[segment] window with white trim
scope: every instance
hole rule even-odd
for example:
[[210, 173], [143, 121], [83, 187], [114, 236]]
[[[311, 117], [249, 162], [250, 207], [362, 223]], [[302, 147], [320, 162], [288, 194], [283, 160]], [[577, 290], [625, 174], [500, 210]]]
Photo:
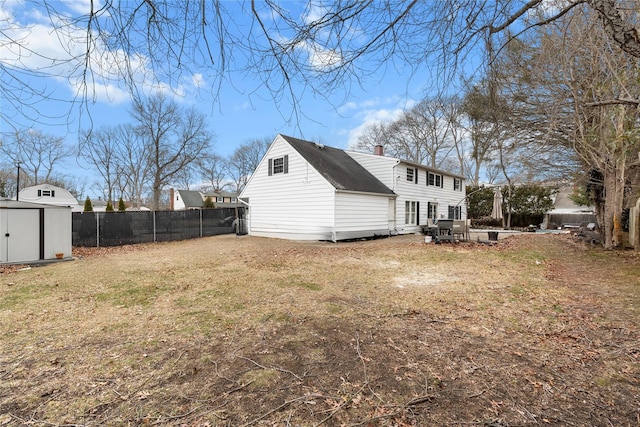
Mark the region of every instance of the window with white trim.
[[268, 176], [279, 174], [284, 174], [288, 173], [288, 154], [280, 157], [270, 158], [268, 161]]
[[419, 225], [418, 217], [419, 215], [419, 201], [405, 201], [405, 225]]
[[451, 219], [455, 220], [459, 220], [463, 219], [461, 214], [462, 210], [461, 206], [453, 206], [449, 205], [448, 208], [448, 218]]
[[443, 187], [443, 177], [442, 175], [429, 172], [427, 172], [427, 184], [428, 186], [432, 186]]
[[462, 191], [462, 179], [453, 177], [454, 190], [458, 191]]
[[407, 181], [414, 181], [414, 168], [407, 167], [406, 173], [406, 177]]
[[439, 218], [438, 217], [438, 204], [434, 202], [428, 202], [427, 208], [428, 210], [428, 218], [435, 219]]

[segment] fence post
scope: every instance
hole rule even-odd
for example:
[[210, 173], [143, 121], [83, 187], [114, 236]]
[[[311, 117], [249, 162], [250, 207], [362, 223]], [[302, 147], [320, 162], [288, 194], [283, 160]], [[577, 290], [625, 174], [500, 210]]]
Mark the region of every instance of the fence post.
[[201, 208], [199, 211], [199, 216], [200, 222], [199, 220], [200, 226], [200, 230], [199, 237], [203, 237], [203, 211]]
[[156, 242], [157, 242], [156, 233], [156, 210], [153, 210], [153, 241]]
[[99, 212], [95, 212], [96, 220], [96, 247], [100, 247], [99, 243], [100, 237], [99, 217]]

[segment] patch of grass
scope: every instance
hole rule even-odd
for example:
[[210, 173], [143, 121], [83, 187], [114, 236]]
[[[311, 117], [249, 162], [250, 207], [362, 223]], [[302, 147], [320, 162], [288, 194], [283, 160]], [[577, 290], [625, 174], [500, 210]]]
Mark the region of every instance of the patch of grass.
[[270, 387], [276, 384], [281, 374], [277, 371], [272, 369], [260, 369], [258, 370], [252, 370], [247, 372], [240, 376], [240, 383], [248, 385], [252, 388], [261, 388]]
[[314, 291], [318, 291], [322, 290], [322, 286], [316, 283], [308, 282], [297, 282], [293, 285], [301, 288], [310, 290]]
[[13, 286], [5, 293], [0, 296], [0, 309], [7, 310], [17, 307], [33, 304], [35, 300], [36, 300], [50, 296], [51, 290], [49, 286], [41, 283], [37, 283], [35, 284], [19, 285]]
[[159, 292], [159, 288], [154, 285], [147, 285], [132, 281], [128, 281], [111, 286], [107, 291], [95, 294], [95, 300], [99, 302], [107, 302], [113, 305], [125, 307], [140, 306], [150, 305], [154, 300]]
[[326, 306], [325, 304], [327, 313], [332, 315], [336, 315], [340, 313], [344, 310], [343, 306], [333, 303], [327, 303]]

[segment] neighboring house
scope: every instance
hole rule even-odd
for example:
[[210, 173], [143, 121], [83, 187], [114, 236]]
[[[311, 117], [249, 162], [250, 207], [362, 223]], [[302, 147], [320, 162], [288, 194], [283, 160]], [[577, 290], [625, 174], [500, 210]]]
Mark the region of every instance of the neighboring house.
[[595, 213], [595, 208], [591, 206], [578, 206], [570, 197], [574, 191], [573, 186], [561, 186], [555, 195], [554, 208], [546, 214], [541, 228], [545, 229], [564, 228], [568, 228], [577, 227], [583, 224], [597, 223], [597, 219]]
[[216, 208], [221, 207], [238, 207], [243, 206], [238, 200], [238, 196], [236, 192], [216, 191], [211, 191], [203, 194], [203, 198], [210, 197], [214, 203]]
[[248, 230], [250, 235], [301, 240], [340, 240], [420, 231], [429, 217], [443, 218], [447, 217], [464, 218], [464, 181], [461, 177], [382, 155], [381, 147], [378, 147], [378, 155], [351, 152], [278, 134], [240, 195], [240, 199], [248, 204]]
[[171, 195], [172, 201], [170, 209], [175, 210], [203, 209], [206, 197], [210, 197], [216, 208], [231, 208], [245, 206], [238, 202], [236, 193], [226, 192], [212, 192], [202, 193], [198, 191], [184, 190], [172, 190]]
[[21, 189], [18, 196], [19, 201], [59, 206], [69, 206], [74, 211], [82, 210], [76, 198], [66, 189], [56, 186], [48, 184], [41, 184]]
[[171, 192], [172, 196], [171, 210], [179, 210], [202, 209], [204, 205], [204, 199], [201, 193], [197, 191], [185, 190], [176, 190]]

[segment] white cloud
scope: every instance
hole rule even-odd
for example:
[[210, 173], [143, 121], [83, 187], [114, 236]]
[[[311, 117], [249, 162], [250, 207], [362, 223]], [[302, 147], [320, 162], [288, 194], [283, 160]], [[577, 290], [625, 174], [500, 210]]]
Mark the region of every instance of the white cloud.
[[191, 78], [193, 86], [198, 89], [202, 88], [205, 84], [206, 82], [203, 75], [200, 73], [196, 73]]
[[[35, 8], [26, 10], [10, 1], [12, 7], [2, 8], [0, 15], [2, 24], [0, 36], [0, 62], [14, 70], [27, 70], [36, 74], [41, 85], [48, 86], [47, 79], [51, 79], [67, 89], [73, 97], [83, 96], [92, 101], [111, 103], [123, 103], [131, 98], [125, 83], [125, 74], [139, 88], [146, 93], [161, 92], [185, 98], [189, 92], [197, 92], [206, 83], [202, 74], [195, 74], [184, 80], [176, 89], [165, 83], [158, 83], [145, 55], [128, 54], [121, 50], [110, 50], [98, 37], [94, 37], [88, 64], [85, 64], [87, 48], [87, 29], [76, 25], [73, 19], [63, 14], [48, 16], [43, 15], [41, 11]], [[61, 2], [77, 15], [87, 14], [91, 7], [90, 0], [65, 0]], [[99, 7], [99, 3], [95, 2], [93, 8]]]
[[337, 111], [341, 114], [345, 114], [349, 112], [355, 112], [354, 117], [359, 124], [350, 129], [340, 132], [347, 135], [347, 147], [352, 150], [357, 144], [359, 136], [364, 132], [366, 128], [376, 123], [388, 123], [397, 119], [407, 109], [414, 105], [416, 101], [396, 96], [390, 96], [385, 98], [371, 98], [360, 102], [350, 101], [339, 107]]
[[93, 4], [93, 11], [97, 10], [101, 8], [101, 2], [96, 0], [59, 0], [64, 4], [72, 11], [79, 14], [88, 14], [92, 9], [92, 2]]

